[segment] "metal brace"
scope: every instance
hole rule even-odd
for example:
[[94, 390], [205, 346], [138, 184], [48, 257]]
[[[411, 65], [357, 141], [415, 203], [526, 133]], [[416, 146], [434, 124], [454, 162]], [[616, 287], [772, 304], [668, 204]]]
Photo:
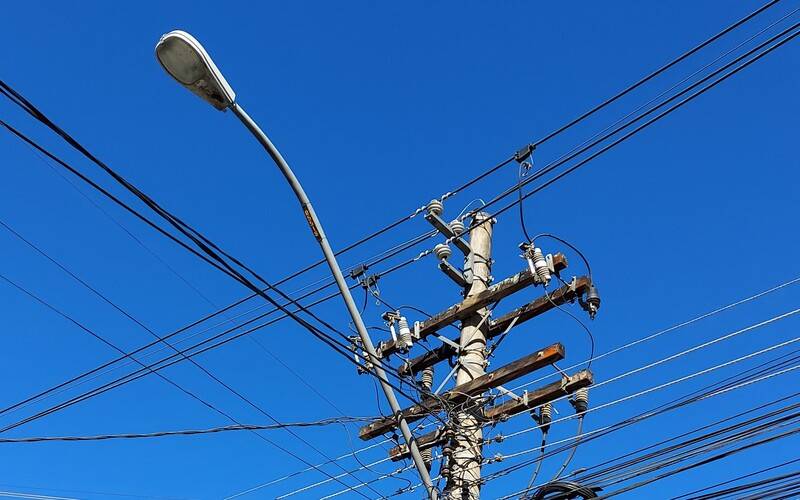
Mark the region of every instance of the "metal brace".
[[452, 280], [458, 285], [463, 288], [469, 287], [470, 283], [464, 273], [451, 264], [446, 260], [442, 260], [438, 265], [439, 269]]
[[456, 354], [460, 354], [461, 349], [460, 345], [448, 338], [437, 333], [434, 333], [433, 336], [441, 341], [442, 343], [447, 344], [456, 349]]

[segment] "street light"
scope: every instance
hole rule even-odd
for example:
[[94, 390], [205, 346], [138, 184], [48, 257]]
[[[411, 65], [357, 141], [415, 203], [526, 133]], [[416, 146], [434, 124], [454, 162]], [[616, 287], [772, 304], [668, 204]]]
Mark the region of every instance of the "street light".
[[[310, 228], [320, 246], [350, 315], [381, 384], [384, 393], [394, 415], [400, 415], [401, 409], [393, 390], [389, 384], [381, 362], [377, 356], [372, 342], [335, 257], [311, 203], [294, 173], [268, 137], [235, 100], [235, 93], [203, 47], [194, 37], [184, 31], [174, 30], [162, 36], [155, 49], [157, 59], [168, 74], [185, 87], [219, 110], [223, 111], [230, 109], [243, 123], [261, 144], [278, 166], [297, 197]], [[399, 417], [399, 426], [420, 476], [432, 500], [437, 499], [437, 491], [433, 485], [427, 467], [419, 452], [417, 444], [405, 419]]]

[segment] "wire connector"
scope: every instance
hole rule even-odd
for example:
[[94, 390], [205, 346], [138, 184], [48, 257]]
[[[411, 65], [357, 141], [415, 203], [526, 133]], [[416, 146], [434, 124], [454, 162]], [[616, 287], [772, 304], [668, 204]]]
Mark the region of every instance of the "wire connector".
[[514, 160], [521, 163], [530, 158], [536, 147], [532, 144], [528, 144], [514, 154]]

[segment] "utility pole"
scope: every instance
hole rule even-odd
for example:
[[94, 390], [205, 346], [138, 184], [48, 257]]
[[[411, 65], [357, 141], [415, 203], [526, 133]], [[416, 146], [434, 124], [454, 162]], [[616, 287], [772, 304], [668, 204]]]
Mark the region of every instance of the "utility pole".
[[[433, 200], [427, 207], [425, 218], [446, 240], [433, 248], [432, 252], [439, 260], [438, 269], [462, 290], [462, 300], [435, 314], [413, 321], [403, 315], [402, 311], [388, 311], [382, 315], [392, 336], [380, 342], [376, 349], [376, 357], [387, 364], [393, 355], [405, 354], [397, 368], [398, 374], [419, 389], [421, 399], [391, 416], [378, 417], [360, 429], [359, 436], [364, 441], [396, 432], [399, 424], [420, 421], [432, 415], [442, 415], [440, 426], [415, 439], [411, 446], [399, 443], [389, 451], [390, 460], [395, 461], [413, 458], [417, 449], [429, 468], [434, 461], [439, 461], [439, 476], [445, 481], [442, 500], [479, 500], [482, 481], [482, 466], [502, 460], [502, 455], [496, 454], [490, 459], [483, 459], [483, 447], [503, 441], [499, 434], [488, 440], [483, 438], [483, 426], [493, 425], [519, 415], [528, 414], [538, 426], [546, 426], [551, 402], [584, 390], [593, 384], [593, 374], [586, 369], [569, 375], [555, 366], [567, 356], [564, 346], [557, 342], [528, 353], [487, 373], [487, 358], [514, 328], [551, 310], [576, 301], [593, 318], [599, 307], [599, 296], [589, 276], [575, 276], [566, 282], [561, 276], [569, 264], [562, 253], [546, 254], [542, 249], [526, 243], [520, 246], [526, 269], [495, 283], [491, 275], [494, 219], [482, 211], [473, 215], [468, 236], [463, 222], [457, 219], [448, 223], [442, 217], [444, 210], [442, 200]], [[533, 372], [553, 366], [560, 379], [518, 394], [502, 386]], [[534, 287], [543, 287], [542, 294], [492, 320], [491, 312], [501, 300]], [[447, 360], [453, 369], [435, 384], [433, 366]], [[463, 268], [447, 261], [453, 252], [451, 244], [465, 257]], [[439, 344], [426, 346], [423, 353], [411, 358], [410, 353], [417, 343], [427, 343], [434, 338]], [[445, 328], [459, 324], [459, 338], [449, 338], [441, 333]], [[547, 290], [553, 276], [557, 277], [563, 286]], [[362, 286], [371, 291], [370, 277], [360, 275]], [[454, 377], [454, 387], [444, 390]], [[441, 447], [441, 454], [433, 453], [436, 447]], [[502, 402], [497, 399], [502, 395], [508, 399]]]
[[[444, 497], [450, 500], [479, 499], [482, 456], [482, 444], [483, 436], [481, 424], [472, 412], [460, 411], [454, 415], [455, 446], [453, 452], [449, 479], [445, 489]], [[466, 384], [486, 373], [486, 349], [489, 308], [483, 307], [462, 321], [460, 339], [460, 352], [456, 377], [456, 385]], [[493, 221], [488, 214], [481, 212], [475, 215], [469, 241], [471, 252], [468, 257], [468, 269], [471, 275], [471, 283], [465, 288], [464, 299], [468, 299], [488, 289], [491, 277]]]

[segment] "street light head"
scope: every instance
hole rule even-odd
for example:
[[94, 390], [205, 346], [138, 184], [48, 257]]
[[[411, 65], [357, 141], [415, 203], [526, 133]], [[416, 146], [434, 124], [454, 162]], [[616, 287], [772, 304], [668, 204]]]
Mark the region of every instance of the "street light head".
[[182, 85], [218, 109], [223, 111], [232, 105], [235, 100], [235, 94], [232, 89], [201, 44], [188, 33], [180, 30], [174, 30], [162, 36], [155, 48], [156, 56], [165, 71]]

